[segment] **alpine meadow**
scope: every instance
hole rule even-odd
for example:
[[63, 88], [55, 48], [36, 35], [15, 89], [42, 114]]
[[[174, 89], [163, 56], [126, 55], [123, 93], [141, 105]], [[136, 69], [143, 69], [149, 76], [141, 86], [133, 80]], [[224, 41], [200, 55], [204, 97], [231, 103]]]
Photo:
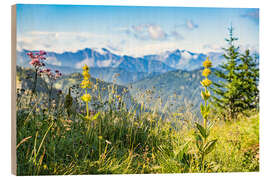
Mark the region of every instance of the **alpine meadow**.
[[57, 5], [37, 5], [17, 4], [16, 9], [17, 15], [16, 72], [16, 169], [18, 176], [44, 175], [130, 174], [191, 173], [259, 172], [259, 50], [258, 37], [259, 25], [259, 9], [249, 8], [210, 8], [107, 6]]

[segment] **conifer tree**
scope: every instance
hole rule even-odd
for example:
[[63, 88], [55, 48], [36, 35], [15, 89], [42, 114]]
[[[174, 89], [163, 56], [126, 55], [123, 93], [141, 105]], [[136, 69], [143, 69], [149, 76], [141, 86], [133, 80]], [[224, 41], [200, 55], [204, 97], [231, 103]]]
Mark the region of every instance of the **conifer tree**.
[[222, 80], [213, 83], [213, 87], [211, 89], [214, 93], [212, 104], [213, 104], [217, 113], [218, 113], [228, 120], [234, 119], [238, 113], [243, 113], [247, 110], [258, 108], [259, 98], [258, 82], [259, 78], [259, 72], [257, 60], [257, 55], [253, 58], [250, 54], [250, 50], [246, 50], [242, 55], [239, 51], [239, 46], [235, 46], [235, 42], [239, 39], [233, 36], [233, 29], [231, 26], [229, 29], [229, 38], [225, 39], [228, 44], [228, 48], [222, 48], [225, 52], [223, 55], [226, 60], [226, 62], [221, 65], [219, 69], [215, 71], [215, 75]]
[[239, 70], [239, 80], [240, 78], [242, 84], [241, 89], [243, 101], [245, 106], [244, 108], [247, 110], [258, 108], [259, 100], [259, 91], [258, 87], [259, 75], [259, 70], [258, 61], [257, 63], [258, 58], [256, 54], [253, 58], [250, 54], [250, 50], [246, 50], [243, 55], [242, 53], [240, 56], [240, 63], [238, 68]]
[[242, 111], [244, 105], [240, 95], [241, 81], [238, 77], [238, 72], [239, 73], [238, 69], [239, 55], [239, 47], [234, 44], [239, 39], [233, 36], [233, 29], [231, 26], [229, 29], [229, 38], [224, 40], [228, 43], [228, 47], [222, 49], [226, 52], [223, 55], [226, 60], [226, 62], [219, 66], [221, 67], [215, 71], [215, 75], [222, 79], [217, 82], [213, 82], [214, 87], [210, 89], [214, 92], [213, 100], [212, 102], [214, 106], [216, 111], [221, 114], [223, 118], [230, 119], [234, 119], [237, 113]]

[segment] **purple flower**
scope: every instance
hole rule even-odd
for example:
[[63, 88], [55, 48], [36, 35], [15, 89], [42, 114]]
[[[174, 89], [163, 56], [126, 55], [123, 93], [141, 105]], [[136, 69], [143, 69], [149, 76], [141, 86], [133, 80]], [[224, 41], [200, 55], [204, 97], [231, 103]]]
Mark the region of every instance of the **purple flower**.
[[41, 50], [40, 49], [39, 55], [46, 55], [46, 52]]
[[34, 53], [30, 52], [26, 54], [29, 56], [32, 56], [33, 54]]

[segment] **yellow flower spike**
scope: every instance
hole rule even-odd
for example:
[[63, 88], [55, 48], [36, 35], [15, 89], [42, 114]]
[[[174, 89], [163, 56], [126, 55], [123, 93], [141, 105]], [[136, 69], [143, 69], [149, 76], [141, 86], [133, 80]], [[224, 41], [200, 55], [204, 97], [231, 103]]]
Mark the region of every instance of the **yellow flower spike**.
[[83, 69], [82, 76], [83, 74], [83, 79], [80, 85], [81, 85], [81, 87], [85, 89], [85, 94], [81, 96], [81, 98], [86, 104], [86, 110], [87, 116], [86, 114], [86, 119], [90, 119], [89, 112], [89, 104], [87, 104], [91, 101], [91, 97], [92, 98], [90, 94], [88, 94], [87, 89], [87, 88], [91, 88], [91, 84], [92, 85], [90, 80], [89, 67], [86, 65], [85, 65], [81, 68]]
[[84, 102], [88, 102], [91, 101], [91, 95], [89, 94], [84, 94], [81, 98]]
[[88, 72], [89, 71], [83, 71], [82, 76], [83, 74], [84, 78], [88, 78], [86, 77], [90, 78], [90, 76]]
[[90, 80], [86, 79], [84, 79], [81, 83], [81, 87], [84, 88], [91, 88], [91, 84]]
[[208, 98], [211, 96], [210, 91], [206, 90], [205, 92], [205, 96]]
[[209, 74], [211, 74], [211, 70], [208, 68], [207, 68], [203, 70], [202, 75], [206, 77], [208, 77]]
[[201, 92], [201, 96], [203, 99], [204, 101], [205, 99], [204, 92], [202, 90]]
[[203, 66], [206, 68], [208, 68], [212, 67], [212, 63], [209, 59], [209, 57], [207, 57], [207, 59], [203, 62]]
[[212, 81], [208, 79], [203, 79], [205, 80], [201, 81], [201, 84], [205, 87], [207, 87], [211, 85], [212, 83]]
[[85, 78], [82, 79], [86, 80], [89, 80], [90, 79], [90, 75], [89, 74], [83, 77]]
[[89, 67], [85, 64], [82, 69], [85, 71], [88, 71]]
[[206, 90], [207, 91], [201, 91], [201, 95], [203, 99], [204, 100], [208, 100], [210, 96], [210, 91]]

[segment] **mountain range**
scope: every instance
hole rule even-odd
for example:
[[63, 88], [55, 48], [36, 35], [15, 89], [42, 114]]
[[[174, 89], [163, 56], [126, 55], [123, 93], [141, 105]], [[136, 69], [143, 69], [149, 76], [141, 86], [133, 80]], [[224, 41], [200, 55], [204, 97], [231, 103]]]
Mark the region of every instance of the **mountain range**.
[[[201, 69], [193, 70], [192, 71], [178, 70], [172, 71], [151, 77], [148, 77], [140, 81], [133, 83], [128, 86], [130, 92], [132, 96], [137, 102], [142, 103], [148, 103], [150, 109], [154, 109], [156, 108], [161, 111], [165, 111], [166, 112], [171, 111], [173, 112], [181, 110], [187, 110], [187, 108], [193, 109], [195, 113], [199, 112], [199, 107], [202, 102], [201, 93], [202, 87], [200, 81], [204, 78], [202, 75], [202, 67]], [[215, 76], [208, 77], [214, 82], [218, 82], [220, 79]], [[213, 73], [216, 69], [212, 69]]]
[[[108, 99], [108, 95], [111, 91], [112, 87], [115, 86], [116, 94], [119, 94], [124, 100], [128, 108], [135, 107], [144, 107], [148, 110], [155, 111], [165, 114], [168, 112], [182, 112], [191, 111], [198, 115], [200, 110], [199, 106], [202, 101], [200, 93], [202, 88], [199, 82], [203, 79], [202, 74], [202, 68], [197, 70], [189, 71], [177, 70], [147, 77], [142, 80], [132, 83], [126, 86], [122, 86], [92, 78], [91, 81], [94, 87], [96, 86], [98, 90], [94, 88], [91, 89], [91, 93], [93, 96], [93, 100], [94, 104], [100, 104], [96, 97], [100, 95], [105, 103]], [[83, 93], [79, 86], [79, 85], [83, 78], [82, 73], [73, 73], [71, 74], [65, 75], [55, 82], [52, 95], [56, 97], [58, 90], [60, 90], [65, 94], [67, 93], [69, 88], [72, 88], [72, 96], [79, 98]], [[17, 65], [17, 87], [24, 89], [31, 89], [33, 85], [34, 72], [32, 68], [24, 68]], [[38, 77], [37, 92], [48, 93], [48, 86], [44, 78]], [[215, 82], [219, 80], [216, 76], [211, 76], [210, 79]]]
[[[68, 74], [76, 72], [81, 72], [82, 65], [87, 64], [90, 68], [90, 72], [93, 77], [109, 82], [114, 82], [114, 74], [118, 73], [119, 75], [116, 81], [117, 84], [124, 85], [141, 80], [145, 78], [176, 70], [183, 70], [190, 71], [200, 69], [203, 61], [204, 61], [208, 55], [213, 62], [214, 67], [222, 63], [224, 60], [222, 53], [214, 52], [208, 54], [198, 53], [194, 53], [189, 51], [177, 49], [173, 51], [169, 51], [159, 54], [146, 55], [142, 57], [135, 57], [124, 55], [118, 55], [113, 53], [107, 49], [103, 48], [98, 50], [96, 49], [87, 48], [74, 52], [67, 52], [61, 53], [51, 52], [47, 52], [47, 59], [46, 61], [47, 67], [59, 70], [65, 74]], [[25, 67], [30, 67], [29, 62], [29, 58], [26, 54], [29, 50], [23, 50], [21, 51], [17, 51], [17, 65]]]

